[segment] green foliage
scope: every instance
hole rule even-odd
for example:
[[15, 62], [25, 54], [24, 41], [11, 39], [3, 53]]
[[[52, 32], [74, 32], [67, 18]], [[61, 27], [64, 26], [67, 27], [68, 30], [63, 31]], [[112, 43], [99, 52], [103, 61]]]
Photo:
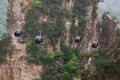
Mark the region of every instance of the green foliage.
[[100, 58], [96, 60], [96, 68], [97, 66], [96, 71], [101, 74], [105, 74], [108, 67], [110, 61], [106, 59], [102, 58]]
[[7, 61], [5, 57], [0, 57], [0, 63], [3, 63]]
[[[73, 80], [73, 77], [76, 77], [77, 73], [77, 72], [79, 69], [79, 68], [81, 65], [78, 58], [79, 56], [79, 54], [77, 50], [75, 49], [73, 49], [67, 46], [63, 43], [62, 45], [61, 43], [61, 51], [57, 51], [53, 52], [49, 55], [48, 55], [50, 58], [51, 63], [50, 61], [49, 64], [50, 65], [54, 67], [53, 73], [54, 72], [55, 72], [57, 73], [53, 75], [54, 74], [50, 73], [51, 74], [53, 74], [51, 76], [54, 77], [53, 76], [57, 78], [57, 80]], [[60, 65], [62, 66], [56, 67], [59, 65], [55, 62], [57, 61], [62, 64]], [[44, 75], [45, 76], [43, 73], [47, 71], [45, 70], [44, 72], [43, 70], [42, 77]], [[48, 80], [53, 80], [53, 78], [51, 78]], [[48, 76], [50, 75], [46, 76], [46, 79]], [[48, 66], [46, 69], [49, 68]], [[45, 79], [44, 77], [43, 80]]]
[[77, 68], [81, 66], [78, 64], [77, 65], [78, 61], [77, 62], [76, 64], [74, 61], [75, 60], [71, 60], [66, 64], [64, 64], [64, 66], [58, 69], [58, 73], [60, 80], [69, 80], [67, 79], [72, 80], [74, 79], [72, 78], [78, 76], [77, 71], [78, 70], [80, 70]]
[[[28, 57], [28, 61], [29, 63], [36, 63], [36, 64], [41, 64], [43, 60], [44, 62], [46, 61], [47, 64], [48, 57], [46, 56], [47, 53], [46, 50], [43, 49], [43, 48], [38, 47], [38, 45], [34, 43], [34, 41], [29, 41], [29, 42], [27, 42], [26, 47], [27, 47], [27, 52], [31, 55]], [[44, 61], [44, 60], [46, 60]], [[41, 61], [41, 62], [40, 62]]]
[[94, 5], [92, 13], [92, 15], [93, 21], [98, 15], [96, 11], [98, 7], [95, 5]]
[[42, 79], [43, 80], [54, 80], [52, 78], [54, 74], [55, 76], [56, 71], [54, 67], [50, 66], [48, 68], [44, 70], [45, 71], [40, 74], [40, 75]]
[[[85, 31], [85, 26], [87, 22], [86, 17], [88, 9], [87, 11], [87, 5], [86, 4], [87, 2], [83, 0], [76, 0], [74, 5], [73, 7], [73, 11], [72, 15], [73, 13], [72, 17], [73, 15], [72, 19], [73, 23], [71, 28], [71, 32], [73, 35], [77, 35], [75, 34], [82, 36], [84, 36], [84, 31], [85, 33], [84, 29]], [[78, 19], [78, 26], [75, 25], [75, 20]], [[83, 8], [83, 6], [84, 6], [84, 7]]]
[[9, 38], [8, 34], [3, 34], [3, 35], [0, 41], [0, 47], [1, 45], [0, 49], [0, 53], [3, 54], [4, 54], [8, 53], [9, 49], [8, 46], [10, 42], [10, 38]]
[[117, 38], [117, 44], [120, 48], [120, 38]]
[[32, 42], [30, 41], [29, 41], [26, 43], [27, 51], [31, 51], [30, 50], [32, 46]]
[[[90, 70], [81, 70], [80, 72], [80, 76], [82, 80], [89, 80], [88, 75], [90, 76]], [[90, 80], [91, 80], [91, 79], [90, 78]]]
[[55, 52], [55, 57], [54, 57], [56, 61], [59, 59], [63, 58], [63, 52], [59, 51], [55, 51], [54, 54]]
[[33, 8], [31, 8], [30, 10], [29, 8], [28, 14], [26, 18], [26, 20], [23, 30], [23, 37], [27, 39], [28, 41], [30, 39], [31, 40], [35, 39], [34, 38], [38, 33], [40, 29], [38, 20], [39, 20], [40, 13], [37, 9]]
[[60, 74], [60, 80], [72, 80], [71, 74], [67, 72], [64, 72]]
[[[103, 51], [96, 52], [91, 56], [95, 58], [94, 62], [95, 60], [96, 70], [93, 74], [90, 74], [90, 78], [93, 80], [97, 80], [95, 79], [99, 80], [103, 80], [103, 79], [107, 80], [112, 79], [119, 80], [120, 79], [119, 75], [120, 77], [120, 73], [119, 69], [120, 71], [119, 62], [120, 58], [117, 56], [120, 49], [118, 48], [116, 48], [112, 49], [107, 49]], [[111, 75], [115, 77], [114, 78], [112, 77], [111, 76]]]
[[[51, 44], [55, 44], [55, 43], [61, 35], [63, 30], [64, 30], [64, 20], [65, 19], [61, 18], [62, 9], [61, 11], [60, 6], [57, 5], [48, 7], [49, 2], [52, 2], [50, 1], [42, 0], [38, 1], [40, 0], [36, 0], [33, 4], [32, 8], [30, 10], [29, 8], [28, 14], [26, 18], [26, 21], [24, 29], [23, 28], [24, 32], [23, 30], [24, 34], [23, 37], [27, 39], [27, 40], [31, 39], [30, 40], [32, 39], [33, 40], [35, 36], [36, 36], [40, 29], [50, 40], [51, 42]], [[50, 17], [47, 22], [42, 22], [40, 25], [39, 21], [39, 17], [45, 14], [49, 14]], [[57, 0], [53, 1], [55, 0], [52, 1], [55, 2], [55, 3], [58, 2], [59, 4], [59, 0], [55, 1]], [[57, 17], [56, 21], [53, 19]], [[54, 21], [56, 22], [53, 22]]]
[[28, 58], [28, 62], [30, 63], [43, 64], [41, 63], [45, 64], [49, 63], [50, 59], [45, 50], [44, 49], [40, 49], [36, 51], [33, 51], [36, 53], [31, 54]]
[[87, 8], [85, 7], [81, 7], [81, 9], [79, 5], [75, 5], [74, 8], [73, 12], [74, 10], [74, 14], [77, 14], [75, 15], [79, 17], [82, 16], [86, 16], [87, 10]]
[[96, 58], [100, 57], [100, 54], [99, 53], [96, 53], [92, 54], [93, 59], [94, 58]]
[[42, 4], [40, 0], [35, 0], [33, 4], [34, 7], [42, 7]]
[[52, 52], [50, 55], [50, 58], [53, 59], [55, 58], [55, 53]]
[[10, 39], [8, 35], [9, 34], [3, 34], [3, 35], [0, 41], [0, 63], [3, 62], [7, 61], [6, 60], [5, 57], [6, 59], [6, 55], [9, 51], [10, 53], [9, 42], [10, 44]]
[[[32, 63], [41, 64], [44, 66], [43, 72], [39, 75], [42, 79], [43, 80], [73, 80], [80, 75], [77, 73], [80, 71], [81, 63], [81, 57], [84, 55], [81, 55], [79, 50], [77, 49], [72, 48], [64, 43], [64, 39], [60, 44], [61, 51], [54, 51], [49, 54], [47, 53], [45, 49], [42, 48], [34, 43], [34, 38], [37, 34], [40, 29], [46, 37], [47, 36], [50, 42], [54, 47], [54, 45], [62, 35], [65, 31], [65, 20], [72, 20], [73, 22], [71, 30], [74, 35], [77, 31], [79, 35], [84, 35], [85, 25], [87, 21], [85, 17], [86, 17], [87, 9], [87, 5], [91, 3], [91, 1], [77, 0], [75, 1], [75, 5], [73, 6], [73, 10], [69, 10], [65, 8], [61, 8], [62, 2], [62, 0], [35, 0], [35, 1], [32, 6], [30, 10], [29, 8], [28, 14], [26, 17], [26, 21], [25, 26], [23, 30], [24, 34], [23, 37], [26, 38], [27, 42], [26, 44], [27, 50], [27, 51], [30, 55], [28, 58], [28, 62]], [[46, 15], [47, 17], [47, 21], [43, 21], [39, 20], [41, 16], [43, 16]], [[75, 20], [78, 19], [78, 26], [75, 26]], [[93, 57], [99, 57], [95, 55], [94, 55]]]
[[39, 47], [33, 42], [35, 41], [29, 41], [26, 43], [26, 47], [28, 48], [26, 48], [29, 53], [33, 54], [37, 54], [38, 52], [36, 51], [39, 51]]
[[120, 29], [117, 29], [117, 37], [118, 35], [117, 40], [117, 46], [119, 46], [120, 48]]
[[63, 1], [59, 0], [48, 0], [50, 1], [46, 0], [40, 0], [43, 2], [47, 4], [59, 4]]
[[92, 0], [87, 0], [88, 4], [92, 4]]
[[[51, 42], [53, 45], [56, 41], [57, 42], [58, 39], [62, 34], [63, 25], [61, 23], [59, 26], [59, 23], [56, 23], [56, 24], [52, 22], [46, 22], [42, 23], [41, 27], [43, 28], [41, 28], [44, 33], [45, 31], [45, 35], [47, 35], [47, 36], [51, 41]], [[61, 27], [61, 25], [62, 25], [62, 26]]]
[[65, 68], [69, 70], [74, 70], [78, 68], [79, 66], [79, 64], [76, 56], [74, 55], [72, 55], [72, 58], [67, 62], [68, 63], [64, 65]]
[[[67, 47], [65, 47], [61, 49], [62, 51], [63, 52], [59, 51], [56, 51], [51, 53], [50, 55], [46, 55], [48, 58], [49, 59], [49, 63], [44, 64], [45, 68], [41, 74], [42, 80], [54, 80], [55, 77], [57, 80], [73, 80], [73, 77], [76, 77], [77, 74], [77, 70], [78, 72], [79, 68], [81, 65], [80, 63], [77, 54], [78, 56], [78, 51], [77, 51], [73, 49], [72, 51], [72, 49], [68, 47], [64, 44], [62, 44], [66, 46]], [[58, 62], [60, 62], [58, 63], [62, 65], [58, 65], [57, 61]], [[52, 66], [52, 71], [51, 69]], [[45, 57], [44, 55], [43, 57]]]

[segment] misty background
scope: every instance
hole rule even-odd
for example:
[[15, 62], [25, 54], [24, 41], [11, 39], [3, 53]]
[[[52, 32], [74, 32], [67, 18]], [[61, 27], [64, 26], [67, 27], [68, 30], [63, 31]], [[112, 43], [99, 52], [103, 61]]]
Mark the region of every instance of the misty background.
[[98, 7], [99, 11], [99, 17], [101, 17], [104, 12], [109, 12], [111, 16], [115, 16], [117, 19], [117, 21], [118, 19], [120, 23], [120, 0], [104, 0], [104, 2], [100, 2]]
[[6, 16], [8, 9], [8, 0], [0, 0], [0, 37], [1, 37], [3, 33], [7, 33], [7, 24], [6, 20], [7, 18], [7, 14]]

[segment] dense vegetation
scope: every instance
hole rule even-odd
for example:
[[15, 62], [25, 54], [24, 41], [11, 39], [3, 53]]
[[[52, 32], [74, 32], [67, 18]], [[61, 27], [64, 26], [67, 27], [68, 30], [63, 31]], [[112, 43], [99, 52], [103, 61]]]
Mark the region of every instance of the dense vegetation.
[[[65, 26], [65, 22], [66, 20], [70, 20], [72, 23], [71, 32], [74, 36], [77, 32], [77, 34], [84, 36], [84, 32], [86, 23], [87, 21], [85, 17], [86, 17], [87, 10], [87, 6], [93, 4], [95, 5], [99, 0], [76, 0], [72, 10], [66, 9], [68, 8], [63, 8], [61, 7], [62, 3], [62, 0], [35, 0], [35, 1], [29, 10], [27, 15], [26, 18], [26, 22], [24, 28], [24, 33], [23, 37], [26, 38], [27, 42], [26, 44], [27, 48], [27, 52], [31, 55], [28, 58], [28, 62], [30, 63], [34, 63], [37, 65], [42, 64], [44, 68], [42, 72], [40, 74], [41, 79], [44, 80], [76, 80], [80, 78], [83, 80], [109, 80], [111, 77], [112, 74], [116, 80], [117, 79], [119, 80], [119, 76], [120, 74], [118, 66], [120, 66], [119, 63], [119, 57], [115, 57], [118, 53], [119, 52], [119, 48], [110, 49], [106, 49], [100, 50], [91, 55], [92, 54], [86, 54], [80, 53], [78, 49], [76, 48], [72, 48], [69, 46], [65, 44], [64, 40], [60, 42], [60, 44], [61, 50], [55, 50], [52, 52], [48, 54], [48, 53], [45, 47], [44, 48], [34, 43], [34, 38], [38, 33], [40, 29], [42, 31], [44, 36], [45, 36], [49, 39], [51, 44], [54, 45], [57, 41], [64, 33], [66, 30]], [[95, 58], [94, 62], [96, 66], [96, 71], [92, 72], [88, 69], [88, 70], [83, 69], [82, 59], [85, 57], [87, 58], [89, 57], [91, 57]], [[97, 7], [95, 6], [94, 5], [93, 15], [93, 19], [97, 17], [96, 11]], [[47, 21], [40, 21], [40, 18], [44, 16], [47, 15]], [[77, 18], [79, 22], [78, 26], [75, 25], [75, 21]], [[44, 45], [40, 44], [43, 46], [48, 43], [45, 40], [43, 43]], [[114, 52], [115, 55], [111, 58], [111, 54], [112, 56]], [[114, 70], [111, 69], [115, 68], [114, 69]], [[83, 6], [85, 7], [80, 7]]]
[[0, 63], [7, 61], [6, 60], [6, 55], [9, 51], [10, 53], [9, 42], [10, 44], [10, 39], [8, 35], [9, 34], [3, 34], [2, 38], [0, 40]]
[[119, 53], [118, 53], [120, 50], [119, 48], [116, 48], [112, 49], [108, 49], [100, 50], [96, 52], [95, 52], [90, 56], [94, 58], [94, 62], [96, 66], [96, 68], [94, 72], [92, 72], [91, 74], [89, 70], [83, 70], [85, 71], [81, 74], [83, 74], [82, 76], [82, 80], [108, 80], [112, 79], [115, 80], [119, 80], [120, 78], [120, 70], [119, 72], [120, 68], [119, 69], [120, 65], [120, 62]]
[[[27, 47], [30, 49], [26, 49], [30, 52], [31, 52], [31, 54], [29, 58], [28, 59], [29, 62], [32, 63], [39, 64], [43, 64], [44, 68], [43, 72], [40, 75], [42, 79], [43, 80], [66, 80], [70, 79], [68, 80], [74, 80], [72, 79], [80, 76], [78, 75], [80, 75], [78, 71], [81, 69], [81, 65], [80, 58], [81, 60], [80, 56], [81, 57], [79, 50], [78, 52], [78, 49], [73, 49], [68, 46], [65, 45], [63, 41], [62, 43], [61, 46], [61, 48], [62, 46], [61, 51], [55, 51], [49, 54], [47, 54], [47, 52], [43, 49], [37, 48], [37, 46], [32, 46], [30, 47], [30, 43]], [[30, 41], [31, 45], [35, 44], [33, 43], [32, 43]], [[32, 52], [33, 50], [34, 47], [34, 52]]]
[[[48, 53], [45, 47], [44, 48], [40, 46], [35, 44], [34, 41], [35, 36], [38, 35], [40, 30], [42, 31], [43, 35], [44, 36], [45, 36], [50, 40], [50, 44], [54, 46], [55, 44], [58, 40], [63, 35], [66, 30], [65, 25], [65, 21], [68, 20], [72, 21], [71, 34], [76, 35], [76, 34], [84, 36], [86, 22], [87, 22], [86, 18], [85, 18], [87, 14], [87, 6], [92, 4], [96, 4], [96, 2], [94, 1], [98, 1], [100, 0], [76, 0], [75, 5], [74, 5], [72, 10], [70, 10], [66, 8], [61, 8], [62, 0], [35, 0], [35, 1], [29, 10], [27, 15], [26, 18], [26, 22], [24, 26], [24, 32], [23, 36], [27, 41], [26, 45], [27, 49], [28, 54], [29, 52], [29, 57], [27, 58], [29, 63], [34, 63], [37, 65], [43, 65], [43, 70], [40, 74], [41, 79], [44, 80], [76, 80], [81, 78], [81, 80], [112, 80], [110, 79], [116, 80], [120, 80], [120, 44], [120, 30], [118, 30], [118, 34], [117, 45], [113, 48], [104, 48], [98, 51], [94, 52], [92, 53], [94, 54], [89, 54], [81, 53], [79, 49], [77, 48], [72, 48], [69, 46], [65, 44], [64, 40], [60, 42], [60, 50], [55, 50], [54, 48], [53, 52], [52, 52], [48, 54]], [[0, 42], [0, 63], [5, 62], [5, 58], [7, 53], [10, 52], [9, 43], [10, 43], [10, 39], [8, 35], [9, 34], [4, 34], [1, 39]], [[86, 58], [90, 57], [94, 58], [94, 63], [96, 67], [96, 70], [92, 72], [88, 69], [84, 69], [82, 61], [84, 57]], [[97, 7], [95, 6], [94, 5], [93, 14], [93, 21], [97, 16], [96, 11]], [[41, 17], [45, 16], [46, 14], [48, 18], [47, 21], [40, 21], [40, 17]], [[75, 21], [77, 18], [79, 22], [78, 26], [75, 25]], [[45, 40], [43, 46], [47, 44]], [[102, 24], [99, 26], [103, 27]], [[83, 6], [85, 7], [80, 7]]]
[[[23, 37], [27, 37], [29, 39], [33, 40], [36, 34], [38, 34], [38, 31], [41, 30], [45, 36], [46, 35], [50, 40], [51, 44], [55, 44], [56, 41], [60, 38], [63, 33], [64, 31], [65, 33], [65, 23], [63, 23], [67, 20], [68, 20], [72, 21], [71, 34], [75, 35], [77, 34], [82, 36], [86, 33], [84, 33], [85, 27], [87, 21], [85, 17], [86, 17], [87, 13], [87, 6], [91, 4], [96, 4], [97, 0], [96, 2], [94, 2], [91, 0], [85, 1], [81, 0], [77, 0], [75, 1], [75, 5], [73, 6], [73, 10], [70, 10], [66, 8], [62, 8], [61, 5], [62, 7], [62, 0], [56, 0], [58, 1], [52, 0], [48, 1], [44, 0], [35, 0], [35, 1], [30, 9], [29, 8], [28, 15], [26, 17], [26, 23], [24, 29], [24, 33]], [[47, 22], [45, 21], [40, 21], [40, 17], [44, 17], [42, 16], [47, 16], [48, 18], [47, 17]], [[76, 27], [75, 23], [75, 20], [78, 19], [79, 23]], [[95, 12], [97, 8], [96, 8], [93, 10], [95, 14], [97, 12]], [[94, 18], [97, 16], [93, 16]], [[85, 6], [83, 7], [80, 6]]]
[[[26, 19], [26, 23], [24, 29], [24, 33], [23, 37], [27, 37], [32, 40], [33, 40], [36, 35], [37, 35], [40, 30], [44, 33], [43, 34], [47, 36], [50, 40], [51, 44], [55, 44], [55, 43], [61, 35], [62, 34], [62, 30], [65, 29], [64, 25], [64, 21], [63, 17], [67, 16], [65, 15], [67, 14], [63, 14], [63, 10], [60, 9], [59, 1], [53, 1], [53, 3], [52, 3], [49, 1], [44, 0], [42, 1], [36, 0], [33, 5], [31, 9], [29, 9], [27, 18]], [[41, 16], [45, 16], [43, 15], [48, 15], [48, 21], [46, 22], [42, 21], [44, 22], [39, 23], [39, 20]], [[56, 6], [49, 5], [45, 5], [48, 4], [53, 4]]]

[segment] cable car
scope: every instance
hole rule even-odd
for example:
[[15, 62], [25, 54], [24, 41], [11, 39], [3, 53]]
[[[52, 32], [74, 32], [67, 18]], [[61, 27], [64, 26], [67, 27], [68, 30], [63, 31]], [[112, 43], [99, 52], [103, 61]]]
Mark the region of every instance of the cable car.
[[81, 41], [81, 37], [80, 36], [76, 36], [75, 38], [75, 42], [78, 43]]
[[93, 48], [97, 48], [98, 46], [98, 42], [93, 42], [91, 46]]
[[40, 35], [36, 36], [35, 39], [35, 43], [38, 44], [42, 43], [43, 41], [43, 39], [41, 35], [41, 33], [40, 31]]
[[41, 36], [36, 36], [35, 41], [36, 44], [39, 44], [43, 42], [43, 40]]
[[22, 33], [21, 30], [16, 30], [14, 33], [15, 38], [16, 37], [20, 37]]

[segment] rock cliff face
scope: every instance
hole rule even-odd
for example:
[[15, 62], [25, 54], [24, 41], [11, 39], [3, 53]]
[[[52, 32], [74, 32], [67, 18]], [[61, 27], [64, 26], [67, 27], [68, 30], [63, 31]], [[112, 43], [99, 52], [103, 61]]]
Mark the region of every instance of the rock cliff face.
[[103, 38], [103, 43], [108, 47], [109, 46], [110, 47], [114, 47], [116, 45], [116, 41], [117, 35], [116, 37], [117, 28], [117, 24], [118, 24], [116, 20], [113, 20], [111, 16], [110, 15], [105, 13], [102, 17], [102, 19], [103, 25], [101, 38]]
[[[9, 0], [10, 12], [11, 12], [10, 15], [12, 18], [13, 19], [9, 22], [8, 29], [10, 36], [11, 40], [11, 44], [12, 52], [10, 52], [10, 55], [7, 55], [7, 63], [3, 64], [0, 65], [0, 80], [40, 80], [39, 76], [39, 72], [43, 71], [42, 70], [42, 65], [28, 64], [26, 60], [26, 56], [28, 56], [27, 52], [26, 51], [26, 42], [22, 39], [24, 38], [19, 37], [19, 38], [14, 37], [13, 33], [16, 29], [20, 29], [22, 30], [25, 23], [25, 17], [28, 7], [28, 5], [32, 3], [35, 0]], [[85, 33], [83, 37], [82, 35], [82, 40], [80, 44], [76, 44], [74, 41], [74, 36], [73, 38], [71, 31], [70, 33], [70, 29], [72, 25], [72, 21], [68, 19], [65, 22], [66, 31], [63, 38], [68, 45], [75, 48], [77, 47], [80, 51], [84, 53], [91, 54], [94, 49], [92, 49], [91, 45], [94, 41], [98, 41], [99, 37], [100, 39], [99, 28], [97, 27], [98, 23], [98, 17], [94, 17], [93, 13], [97, 14], [98, 12], [98, 10], [94, 8], [98, 6], [98, 5], [97, 1], [95, 5], [90, 4], [92, 5], [87, 6], [87, 13], [86, 18], [87, 22], [85, 26]], [[115, 32], [111, 34], [111, 36], [107, 35], [108, 38], [111, 43], [109, 43], [110, 46], [114, 46], [112, 45], [114, 44], [116, 39], [115, 40], [116, 29], [115, 31], [116, 23], [112, 21], [111, 21], [109, 17], [105, 15], [103, 17], [103, 24], [107, 25], [108, 26], [109, 33], [110, 32]], [[74, 5], [75, 0], [63, 0], [62, 5], [62, 7], [65, 7], [69, 9], [69, 10], [73, 10], [72, 9]], [[86, 64], [85, 66], [87, 69], [87, 65], [91, 67], [91, 70], [94, 70], [94, 65], [92, 62], [92, 58], [90, 58], [88, 59], [90, 60], [86, 59], [82, 61]], [[60, 42], [62, 39], [60, 38], [55, 46], [59, 51], [60, 49]], [[47, 21], [48, 16], [44, 15], [46, 16], [41, 17], [39, 21]], [[48, 52], [53, 50], [53, 46], [52, 45], [48, 45], [47, 48]], [[75, 25], [76, 25], [80, 24], [76, 18]], [[103, 33], [104, 32], [106, 29], [103, 29]], [[96, 49], [95, 49], [96, 51], [99, 47]], [[106, 24], [110, 24], [108, 25]], [[112, 38], [110, 37], [112, 36]], [[114, 41], [113, 39], [114, 37]], [[109, 22], [106, 22], [107, 21]], [[70, 41], [71, 40], [73, 41]]]
[[[24, 20], [25, 16], [25, 12], [23, 11], [22, 13], [22, 9], [23, 9], [28, 6], [28, 5], [30, 2], [26, 0], [9, 0], [10, 13], [10, 17], [12, 17], [12, 19], [9, 24], [8, 26], [8, 30], [10, 35], [11, 41], [12, 52], [8, 53], [11, 55], [7, 55], [7, 61], [8, 59], [7, 63], [3, 64], [0, 65], [0, 80], [38, 80], [39, 78], [39, 72], [41, 71], [42, 67], [40, 64], [39, 66], [32, 64], [28, 64], [26, 60], [25, 59], [26, 55], [27, 56], [26, 50], [26, 46], [22, 38], [18, 38], [14, 37], [13, 32], [17, 29], [22, 29], [25, 22]], [[21, 5], [22, 4], [24, 5]]]
[[[79, 49], [81, 52], [91, 54], [94, 50], [91, 46], [91, 45], [94, 41], [98, 41], [99, 44], [99, 42], [98, 38], [100, 37], [99, 34], [100, 36], [99, 32], [98, 23], [99, 22], [98, 19], [97, 15], [96, 17], [92, 14], [98, 14], [98, 8], [97, 10], [98, 4], [98, 2], [95, 2], [95, 5], [92, 4], [88, 6], [87, 7], [86, 22], [87, 20], [85, 27], [84, 32], [85, 30], [85, 33], [83, 37], [82, 35], [82, 40], [80, 44], [75, 43], [74, 40], [74, 36], [71, 34], [74, 34], [70, 32], [70, 30], [73, 24], [72, 24], [71, 20], [67, 19], [65, 20], [66, 34], [65, 32], [64, 37], [66, 44], [70, 46], [75, 48], [79, 48]], [[62, 6], [63, 8], [67, 8], [67, 9], [72, 11], [73, 9], [74, 3], [75, 5], [75, 0], [63, 0]], [[79, 22], [81, 21], [78, 21], [78, 20], [76, 17], [75, 24], [77, 26], [79, 26], [79, 28], [83, 27], [79, 25], [83, 24]], [[57, 47], [59, 50], [60, 46], [60, 45], [57, 45], [56, 49]], [[96, 50], [99, 48], [95, 49]], [[78, 31], [77, 33], [79, 33]]]
[[[93, 18], [95, 17], [92, 15], [95, 14], [95, 13], [93, 13], [94, 7], [96, 6], [97, 8], [98, 4], [96, 2], [96, 5], [94, 6], [92, 5], [88, 6], [88, 10], [87, 19], [88, 20], [86, 26], [85, 33], [85, 37], [84, 35], [83, 39], [81, 43], [81, 48], [80, 46], [81, 52], [82, 52], [86, 53], [91, 54], [92, 50], [93, 52], [94, 50], [91, 46], [91, 45], [94, 41], [98, 41], [99, 44], [98, 37], [99, 39], [99, 29], [97, 25], [98, 25], [98, 17]], [[98, 10], [96, 8], [96, 12], [95, 10], [96, 14], [97, 14], [98, 14]]]

